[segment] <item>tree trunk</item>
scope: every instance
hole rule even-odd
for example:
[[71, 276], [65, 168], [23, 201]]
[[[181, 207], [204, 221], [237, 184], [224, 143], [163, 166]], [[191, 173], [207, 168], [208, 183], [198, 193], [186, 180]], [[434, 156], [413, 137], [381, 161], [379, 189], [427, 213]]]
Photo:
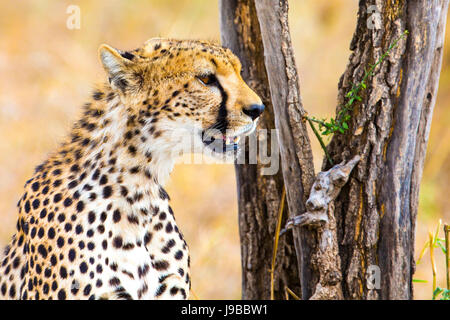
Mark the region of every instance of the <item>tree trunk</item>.
[[[375, 70], [375, 74], [368, 80], [362, 101], [353, 107], [350, 129], [344, 134], [335, 134], [327, 149], [334, 162], [348, 161], [355, 155], [360, 155], [361, 159], [335, 202], [335, 212], [337, 223], [339, 250], [344, 278], [342, 286], [345, 299], [412, 299], [412, 279], [414, 272], [414, 242], [419, 188], [440, 71], [448, 0], [422, 1], [404, 1], [360, 0], [357, 27], [350, 47], [353, 52], [346, 70], [340, 80], [338, 101], [340, 106], [345, 103], [345, 95], [353, 85], [361, 81], [365, 72], [406, 29], [410, 33]], [[371, 275], [380, 276], [380, 286], [370, 285]], [[324, 158], [323, 169], [331, 167]]]
[[[239, 227], [241, 246], [242, 278], [242, 299], [270, 299], [271, 283], [270, 273], [277, 217], [283, 186], [283, 179], [280, 169], [275, 175], [262, 175], [264, 166], [259, 160], [257, 164], [248, 164], [249, 152], [245, 150], [246, 164], [236, 164], [239, 216]], [[259, 122], [259, 129], [267, 129], [267, 144], [270, 153], [279, 151], [269, 149], [272, 144], [270, 130], [275, 128], [274, 121], [274, 115], [268, 77], [264, 60], [264, 51], [254, 0], [224, 0], [220, 2], [221, 41], [223, 45], [229, 48], [240, 58], [242, 65], [242, 75], [244, 79], [261, 97], [266, 108]], [[292, 237], [289, 235], [280, 239], [277, 252], [276, 267], [274, 274], [274, 298], [279, 299], [285, 296], [285, 286], [299, 294], [300, 284], [297, 266], [297, 257]], [[287, 217], [286, 205], [283, 214], [283, 225]], [[262, 134], [259, 130], [255, 134]], [[253, 135], [249, 139], [256, 139]]]

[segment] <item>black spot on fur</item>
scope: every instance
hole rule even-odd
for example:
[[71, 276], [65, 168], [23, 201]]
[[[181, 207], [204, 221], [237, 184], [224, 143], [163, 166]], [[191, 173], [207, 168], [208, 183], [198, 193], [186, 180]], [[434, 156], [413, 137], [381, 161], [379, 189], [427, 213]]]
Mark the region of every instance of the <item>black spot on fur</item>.
[[78, 212], [79, 212], [83, 211], [84, 207], [84, 205], [83, 201], [79, 201], [77, 204], [76, 208]]
[[165, 270], [169, 267], [169, 263], [165, 260], [161, 260], [154, 262], [154, 264], [153, 265], [156, 270], [160, 271]]
[[38, 251], [44, 259], [45, 258], [47, 257], [47, 250], [41, 243], [38, 247]]
[[110, 186], [105, 186], [103, 190], [103, 197], [105, 198], [109, 198], [112, 194], [112, 187]]
[[170, 198], [167, 192], [161, 187], [159, 189], [159, 195], [162, 200], [166, 200], [166, 199], [170, 200]]
[[122, 57], [126, 58], [127, 59], [132, 61], [135, 57], [134, 55], [127, 51], [123, 52], [120, 53]]
[[80, 268], [81, 273], [86, 273], [88, 269], [88, 267], [86, 263], [84, 262], [83, 261], [80, 265], [79, 270]]
[[31, 186], [33, 191], [36, 191], [34, 192], [38, 191], [38, 190], [40, 186], [39, 182], [34, 182]]
[[102, 99], [104, 95], [103, 92], [97, 90], [97, 91], [94, 92], [93, 95], [94, 100], [100, 100]]
[[75, 260], [76, 254], [75, 250], [72, 248], [71, 250], [70, 248], [68, 255], [69, 261], [73, 262]]
[[121, 248], [123, 244], [123, 240], [122, 237], [118, 236], [113, 239], [113, 246], [116, 248]]
[[66, 198], [64, 201], [64, 206], [67, 207], [71, 206], [73, 201], [72, 200], [71, 198]]
[[65, 300], [66, 298], [66, 293], [64, 289], [60, 289], [60, 291], [58, 293], [58, 299], [61, 300]]
[[166, 284], [162, 284], [157, 290], [155, 294], [157, 296], [159, 296], [163, 294], [167, 288], [167, 285]]
[[119, 210], [117, 209], [116, 209], [113, 214], [113, 221], [116, 223], [120, 221], [121, 219], [121, 214]]

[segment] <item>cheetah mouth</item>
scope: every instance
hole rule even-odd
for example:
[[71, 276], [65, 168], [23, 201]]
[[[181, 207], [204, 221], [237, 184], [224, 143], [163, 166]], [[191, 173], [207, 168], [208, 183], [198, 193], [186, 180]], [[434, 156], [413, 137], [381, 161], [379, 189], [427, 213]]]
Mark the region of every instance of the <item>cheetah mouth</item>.
[[250, 134], [255, 130], [257, 121], [253, 121], [253, 122], [245, 126], [234, 132], [230, 131], [225, 134], [219, 132], [215, 130], [211, 130], [207, 129], [202, 131], [201, 134], [203, 144], [214, 151], [220, 153], [237, 152], [239, 149], [239, 143], [242, 137], [246, 136]]

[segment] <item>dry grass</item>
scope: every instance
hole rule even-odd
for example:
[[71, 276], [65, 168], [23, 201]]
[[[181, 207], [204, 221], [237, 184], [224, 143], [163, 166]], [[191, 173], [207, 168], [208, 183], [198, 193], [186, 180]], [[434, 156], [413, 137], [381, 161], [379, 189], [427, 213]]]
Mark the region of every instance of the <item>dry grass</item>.
[[[166, 37], [219, 39], [218, 7], [216, 1], [194, 0], [86, 1], [48, 0], [28, 1], [1, 1], [0, 6], [0, 29], [2, 33], [0, 44], [0, 219], [0, 245], [6, 244], [14, 229], [16, 218], [16, 203], [22, 193], [23, 184], [30, 176], [33, 170], [59, 142], [79, 112], [79, 108], [87, 98], [94, 82], [104, 77], [96, 56], [98, 45], [105, 43], [124, 49], [133, 49], [149, 38], [157, 36]], [[168, 187], [177, 220], [191, 248], [193, 288], [199, 299], [240, 298], [241, 282], [235, 179], [233, 165], [177, 165]], [[356, 17], [356, 0], [318, 1], [291, 1], [291, 28], [301, 80], [302, 97], [306, 109], [318, 117], [333, 114], [336, 103], [337, 82], [345, 68], [349, 54], [348, 49]], [[443, 71], [433, 125], [431, 129], [429, 151], [425, 167], [417, 234], [418, 249], [427, 240], [428, 229], [432, 230], [440, 217], [445, 222], [450, 221], [450, 199], [448, 195], [450, 176], [450, 132], [447, 127], [450, 119], [450, 57], [447, 40]], [[81, 30], [66, 29], [66, 7], [75, 3], [81, 7]], [[426, 284], [416, 283], [416, 298], [431, 298], [431, 281]], [[415, 278], [432, 280], [425, 260], [418, 268]], [[316, 168], [320, 167], [322, 157], [319, 144], [314, 141], [313, 146], [316, 158]], [[443, 286], [445, 279], [438, 272], [437, 281]]]

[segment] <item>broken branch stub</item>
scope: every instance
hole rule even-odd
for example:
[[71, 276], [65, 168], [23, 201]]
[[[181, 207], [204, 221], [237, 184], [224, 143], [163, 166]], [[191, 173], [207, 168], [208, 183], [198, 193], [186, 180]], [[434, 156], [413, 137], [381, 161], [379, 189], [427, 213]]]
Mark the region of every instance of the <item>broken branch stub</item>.
[[282, 233], [295, 226], [313, 226], [317, 227], [324, 226], [329, 220], [329, 214], [328, 209], [330, 204], [338, 195], [341, 189], [348, 180], [350, 174], [354, 167], [360, 161], [360, 156], [357, 155], [351, 160], [345, 164], [343, 162], [337, 165], [325, 172], [320, 172], [317, 176], [314, 182], [308, 199], [306, 203], [307, 212], [293, 217], [289, 219]]

